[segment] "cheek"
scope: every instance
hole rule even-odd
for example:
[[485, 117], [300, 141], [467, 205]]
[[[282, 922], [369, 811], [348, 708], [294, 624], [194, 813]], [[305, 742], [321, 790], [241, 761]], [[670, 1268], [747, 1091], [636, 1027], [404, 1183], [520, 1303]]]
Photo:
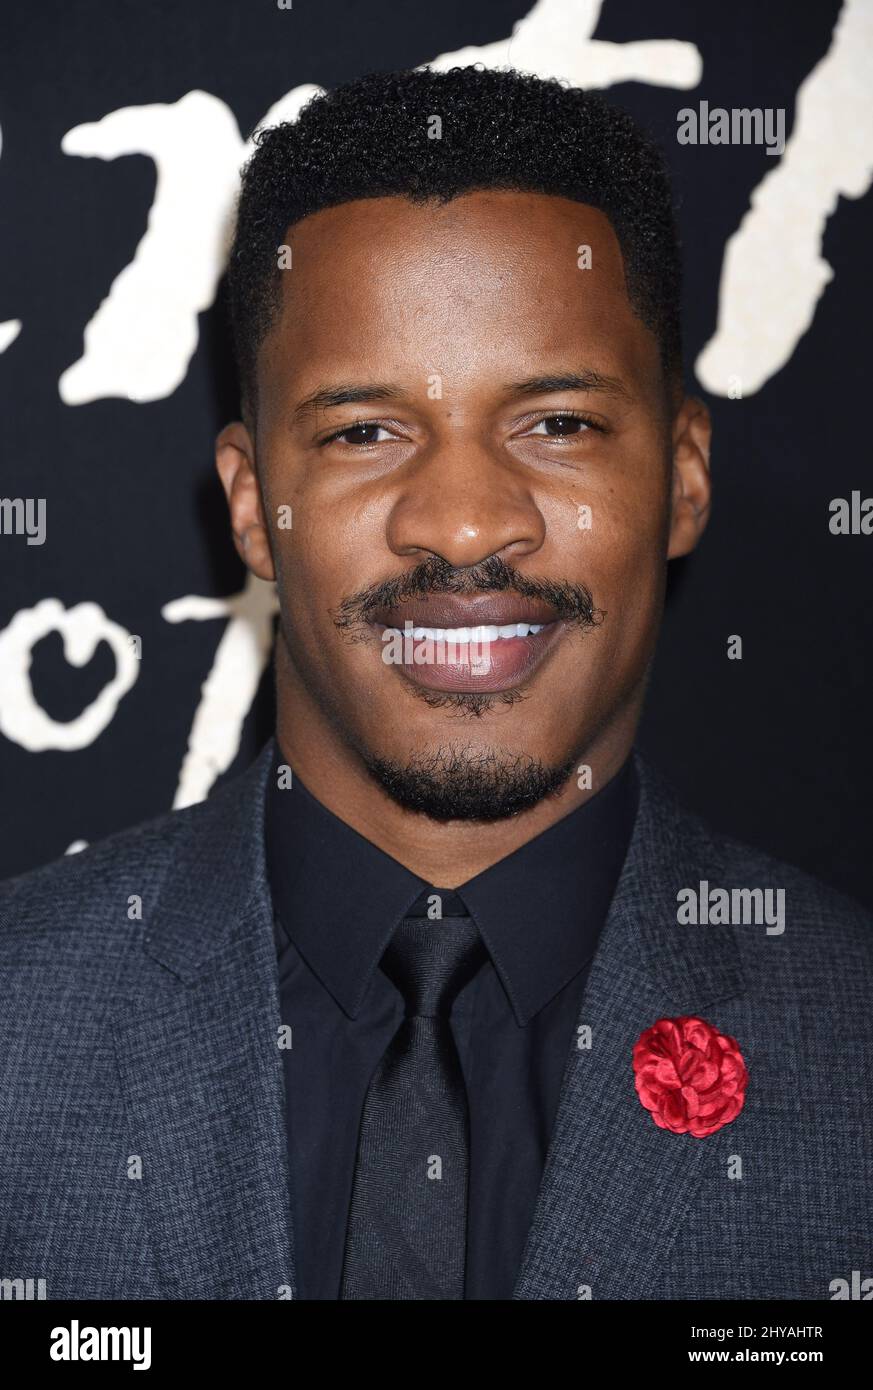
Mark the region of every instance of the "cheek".
[[[268, 524], [282, 619], [282, 628], [290, 647], [308, 651], [308, 661], [318, 660], [325, 647], [325, 629], [333, 626], [329, 611], [336, 603], [336, 570], [338, 557], [330, 538], [330, 527], [325, 525], [323, 510], [309, 505], [303, 489], [290, 487], [286, 478], [263, 485], [264, 506]], [[279, 507], [290, 508], [290, 526], [280, 524]]]
[[[297, 463], [279, 453], [267, 457], [262, 476], [262, 493], [280, 593], [289, 598], [294, 612], [309, 616], [308, 610], [334, 603], [334, 572], [341, 567], [344, 545], [336, 511], [328, 499], [319, 495], [318, 481]], [[283, 511], [286, 518], [284, 526], [279, 518]]]
[[595, 478], [590, 481], [581, 479], [541, 508], [548, 516], [548, 532], [555, 551], [560, 557], [556, 564], [567, 577], [588, 585], [597, 600], [597, 589], [605, 588], [614, 593], [630, 585], [651, 584], [665, 563], [669, 514], [666, 492], [660, 480], [654, 479], [650, 465], [636, 480]]
[[607, 610], [611, 641], [619, 645], [636, 644], [649, 629], [661, 606], [666, 568], [664, 553], [666, 537], [662, 518], [654, 510], [651, 515], [629, 514], [620, 518], [612, 528], [605, 528], [600, 556], [602, 592], [597, 601]]
[[314, 673], [319, 672], [335, 692], [352, 680], [356, 684], [371, 674], [372, 657], [362, 644], [350, 642], [337, 628], [335, 618], [342, 602], [371, 583], [383, 579], [393, 571], [384, 546], [361, 519], [350, 513], [337, 515], [337, 508], [326, 506], [302, 492], [294, 510], [292, 531], [275, 531], [273, 539], [283, 630], [289, 649], [300, 665]]
[[[605, 614], [595, 638], [603, 658], [625, 667], [648, 659], [662, 606], [666, 569], [667, 511], [665, 488], [649, 474], [644, 486], [624, 482], [574, 490], [571, 521], [562, 523], [560, 538], [561, 558], [557, 564], [566, 577], [589, 587], [595, 606]], [[586, 502], [576, 501], [584, 495]]]

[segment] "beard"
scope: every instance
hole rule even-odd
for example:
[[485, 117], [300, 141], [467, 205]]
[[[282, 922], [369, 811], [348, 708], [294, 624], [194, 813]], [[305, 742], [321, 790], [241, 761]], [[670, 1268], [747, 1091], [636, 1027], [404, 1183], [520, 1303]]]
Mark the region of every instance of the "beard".
[[[527, 753], [440, 745], [434, 752], [415, 753], [404, 762], [377, 755], [354, 738], [352, 743], [370, 775], [399, 806], [438, 821], [498, 821], [520, 813], [561, 790], [575, 769], [580, 752], [557, 765], [547, 764]], [[339, 633], [352, 643], [363, 639], [367, 624], [383, 609], [401, 605], [419, 596], [512, 592], [547, 603], [557, 619], [585, 632], [601, 623], [605, 615], [595, 607], [591, 592], [584, 584], [523, 576], [496, 555], [466, 569], [456, 569], [434, 554], [403, 575], [366, 588], [346, 598], [332, 614]], [[512, 689], [500, 692], [442, 692], [410, 687], [411, 694], [435, 709], [450, 709], [467, 718], [480, 718], [498, 705], [510, 705], [526, 697], [521, 690]]]
[[364, 762], [370, 774], [388, 795], [405, 809], [422, 814], [434, 820], [497, 821], [531, 808], [546, 797], [558, 792], [576, 769], [576, 756], [557, 766], [550, 766], [528, 755], [499, 754], [492, 751], [475, 752], [461, 748], [441, 748], [431, 754], [419, 754], [404, 763], [364, 753]]

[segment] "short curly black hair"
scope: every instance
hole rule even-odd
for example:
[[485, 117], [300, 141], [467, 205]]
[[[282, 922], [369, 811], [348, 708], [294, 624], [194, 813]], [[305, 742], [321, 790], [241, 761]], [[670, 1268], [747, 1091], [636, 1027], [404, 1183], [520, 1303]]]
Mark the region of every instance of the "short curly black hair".
[[[681, 375], [680, 301], [681, 261], [669, 176], [661, 151], [628, 114], [594, 94], [516, 71], [458, 67], [445, 72], [424, 69], [370, 74], [313, 97], [294, 120], [256, 131], [254, 152], [244, 169], [228, 275], [230, 311], [244, 410], [257, 399], [254, 389], [257, 351], [274, 320], [280, 301], [278, 253], [288, 227], [319, 210], [358, 199], [401, 195], [414, 202], [447, 201], [466, 192], [487, 189], [516, 190], [562, 196], [597, 207], [610, 219], [622, 249], [628, 293], [636, 314], [658, 336], [666, 379], [673, 382]], [[441, 118], [440, 138], [431, 138], [434, 115]]]

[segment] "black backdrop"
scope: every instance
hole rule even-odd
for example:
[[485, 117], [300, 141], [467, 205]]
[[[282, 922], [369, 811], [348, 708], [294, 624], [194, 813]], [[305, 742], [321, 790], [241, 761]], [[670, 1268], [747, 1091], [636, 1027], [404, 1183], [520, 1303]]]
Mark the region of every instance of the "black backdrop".
[[[286, 92], [307, 82], [328, 87], [368, 69], [414, 66], [460, 49], [505, 39], [534, 0], [441, 0], [438, 5], [345, 0], [295, 0], [290, 11], [269, 0], [83, 0], [35, 5], [19, 0], [6, 10], [0, 84], [0, 319], [23, 325], [0, 358], [3, 409], [1, 496], [46, 499], [46, 542], [29, 546], [23, 535], [0, 534], [0, 770], [3, 812], [0, 877], [19, 872], [171, 806], [202, 689], [227, 626], [225, 618], [168, 622], [163, 605], [184, 596], [236, 595], [243, 587], [210, 457], [214, 432], [236, 407], [221, 293], [199, 313], [199, 344], [174, 389], [98, 392], [93, 399], [63, 399], [58, 380], [82, 355], [85, 328], [144, 238], [156, 190], [156, 163], [144, 153], [89, 158], [61, 149], [66, 132], [122, 108], [178, 101], [191, 91], [210, 93], [230, 110], [244, 136]], [[706, 98], [711, 106], [785, 108], [788, 141], [796, 132], [798, 91], [833, 44], [839, 0], [741, 0], [729, 6], [678, 0], [605, 0], [593, 34], [604, 43], [673, 40], [697, 47], [703, 76], [685, 89], [647, 80], [621, 81], [604, 89], [650, 127], [665, 144], [676, 181], [686, 258], [685, 326], [689, 387], [706, 397], [714, 413], [716, 508], [701, 550], [673, 575], [668, 612], [641, 737], [642, 748], [715, 825], [753, 841], [873, 904], [868, 793], [873, 765], [869, 732], [872, 536], [831, 534], [829, 500], [872, 495], [868, 384], [871, 199], [840, 196], [825, 223], [821, 251], [833, 274], [787, 361], [734, 400], [695, 377], [695, 360], [716, 329], [725, 246], [749, 209], [752, 192], [781, 162], [759, 145], [679, 145], [676, 111]], [[115, 677], [115, 658], [104, 642], [84, 665], [73, 664], [57, 630], [33, 643], [31, 667], [12, 639], [29, 611], [50, 597], [69, 609], [87, 601], [142, 642], [138, 676], [102, 729], [65, 748], [62, 735]], [[219, 698], [212, 719], [219, 776], [244, 767], [271, 726], [269, 678], [265, 675], [249, 712]], [[824, 171], [859, 134], [849, 117], [813, 132]], [[573, 31], [563, 50], [586, 46], [586, 0], [545, 0]], [[766, 335], [785, 307], [762, 295], [750, 331]], [[125, 352], [144, 337], [133, 310], [122, 328]], [[245, 687], [239, 667], [253, 664], [242, 639], [228, 691]], [[780, 255], [796, 254], [790, 220], [782, 219]], [[727, 659], [728, 637], [742, 636], [743, 660]], [[54, 721], [46, 741], [37, 709]]]

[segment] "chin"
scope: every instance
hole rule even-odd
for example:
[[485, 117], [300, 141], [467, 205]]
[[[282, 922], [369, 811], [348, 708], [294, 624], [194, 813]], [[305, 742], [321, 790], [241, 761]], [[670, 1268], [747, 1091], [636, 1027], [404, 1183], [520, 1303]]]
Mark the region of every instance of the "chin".
[[402, 760], [376, 754], [364, 755], [364, 762], [370, 774], [396, 803], [408, 810], [438, 821], [499, 821], [531, 808], [547, 797], [559, 793], [576, 768], [576, 756], [557, 763], [544, 761], [530, 753], [485, 747], [481, 748], [442, 746], [426, 753], [418, 752]]

